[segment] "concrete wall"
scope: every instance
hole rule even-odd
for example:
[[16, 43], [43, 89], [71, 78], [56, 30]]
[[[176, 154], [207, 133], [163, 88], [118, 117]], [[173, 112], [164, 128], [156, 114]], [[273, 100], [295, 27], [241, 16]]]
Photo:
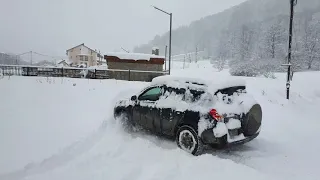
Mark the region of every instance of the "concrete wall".
[[142, 72], [136, 72], [120, 71], [116, 71], [108, 70], [107, 75], [108, 73], [108, 78], [113, 79], [121, 80], [134, 81], [143, 81], [150, 82], [153, 78], [164, 75], [165, 74], [158, 72], [160, 73]]
[[137, 63], [133, 63], [121, 62], [123, 63], [117, 62], [107, 62], [108, 66], [108, 69], [117, 69], [130, 70], [134, 70], [151, 71], [163, 71], [163, 65], [157, 64], [147, 64]]

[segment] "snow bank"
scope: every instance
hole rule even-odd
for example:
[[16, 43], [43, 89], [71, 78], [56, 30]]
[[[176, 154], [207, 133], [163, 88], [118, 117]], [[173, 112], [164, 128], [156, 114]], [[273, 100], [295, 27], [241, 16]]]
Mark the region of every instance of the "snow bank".
[[115, 100], [114, 99], [122, 90], [126, 90], [129, 84], [132, 91], [145, 83], [129, 83], [125, 81], [109, 80], [98, 80], [67, 78], [25, 77], [13, 76], [13, 77], [0, 79], [0, 100], [1, 98], [0, 109], [1, 118], [0, 127], [0, 142], [1, 146], [0, 155], [0, 174], [16, 170], [21, 169], [28, 164], [36, 163], [55, 154], [60, 153], [64, 148], [85, 138], [99, 127], [103, 120], [111, 114]]
[[[113, 80], [93, 80], [58, 78], [52, 78], [51, 85], [47, 78], [29, 77], [18, 77], [4, 78], [0, 80], [0, 97], [1, 101], [0, 106], [1, 121], [0, 128], [0, 179], [56, 180], [103, 179], [171, 179], [175, 180], [196, 179], [233, 179], [262, 180], [266, 179], [299, 180], [303, 179], [312, 180], [319, 180], [320, 173], [318, 169], [320, 145], [318, 137], [320, 137], [318, 112], [320, 105], [320, 85], [308, 80], [320, 77], [320, 72], [295, 73], [292, 84], [290, 100], [285, 100], [285, 88], [286, 74], [277, 75], [277, 79], [255, 78], [246, 78], [247, 89], [262, 106], [264, 123], [259, 136], [249, 143], [225, 150], [210, 151], [206, 154], [198, 157], [194, 157], [177, 148], [174, 142], [143, 134], [130, 134], [123, 132], [114, 119], [109, 119], [115, 101], [118, 97], [114, 92], [120, 93], [119, 99], [134, 92], [134, 88], [142, 88], [149, 83], [119, 81]], [[207, 68], [199, 69], [191, 69], [184, 70], [173, 70], [171, 74], [176, 74], [198, 78], [209, 79], [215, 78], [222, 80], [228, 77], [225, 71], [217, 73], [214, 69]], [[235, 139], [242, 139], [241, 135]], [[11, 171], [15, 171], [9, 174], [4, 174]], [[219, 135], [224, 132], [219, 130]], [[28, 168], [23, 168], [29, 163]], [[77, 86], [71, 85], [77, 82]]]
[[164, 56], [160, 56], [151, 54], [133, 53], [129, 53], [115, 52], [110, 52], [105, 54], [108, 56], [113, 56], [117, 57], [121, 59], [130, 60], [148, 60], [148, 61], [152, 58], [165, 58]]

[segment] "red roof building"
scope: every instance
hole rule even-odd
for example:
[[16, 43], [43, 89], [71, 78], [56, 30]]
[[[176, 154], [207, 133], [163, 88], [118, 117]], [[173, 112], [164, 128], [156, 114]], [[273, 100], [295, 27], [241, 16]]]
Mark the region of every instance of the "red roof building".
[[116, 69], [131, 70], [152, 71], [163, 71], [163, 66], [165, 61], [165, 57], [151, 54], [131, 53], [123, 53], [115, 52], [117, 53], [112, 52], [114, 53], [107, 53], [107, 54], [103, 56], [107, 63], [109, 69]]

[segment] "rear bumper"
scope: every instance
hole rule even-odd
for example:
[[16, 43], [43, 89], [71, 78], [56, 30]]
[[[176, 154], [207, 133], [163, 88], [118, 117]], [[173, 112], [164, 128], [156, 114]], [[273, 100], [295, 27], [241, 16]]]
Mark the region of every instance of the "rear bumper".
[[213, 133], [213, 129], [212, 128], [204, 131], [201, 135], [201, 139], [204, 144], [211, 145], [219, 145], [225, 147], [225, 146], [227, 147], [244, 144], [256, 138], [260, 133], [261, 132], [258, 132], [255, 134], [251, 136], [245, 136], [242, 138], [238, 140], [228, 140], [229, 133], [221, 137], [215, 137]]
[[259, 132], [251, 136], [247, 137], [244, 139], [238, 141], [230, 142], [227, 143], [226, 146], [231, 147], [232, 146], [244, 144], [251, 141], [252, 140], [256, 138], [259, 134]]

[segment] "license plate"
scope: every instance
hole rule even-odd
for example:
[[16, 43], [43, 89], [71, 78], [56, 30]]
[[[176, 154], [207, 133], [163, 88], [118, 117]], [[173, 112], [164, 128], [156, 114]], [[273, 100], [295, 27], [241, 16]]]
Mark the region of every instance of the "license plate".
[[234, 130], [229, 130], [229, 133], [230, 137], [238, 136], [239, 134], [239, 129], [232, 129]]

